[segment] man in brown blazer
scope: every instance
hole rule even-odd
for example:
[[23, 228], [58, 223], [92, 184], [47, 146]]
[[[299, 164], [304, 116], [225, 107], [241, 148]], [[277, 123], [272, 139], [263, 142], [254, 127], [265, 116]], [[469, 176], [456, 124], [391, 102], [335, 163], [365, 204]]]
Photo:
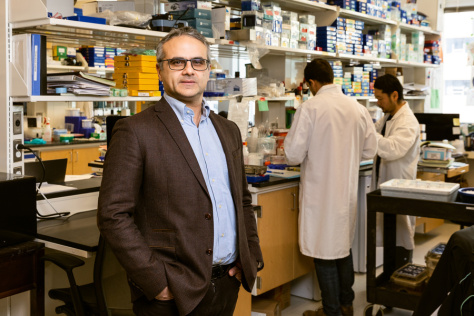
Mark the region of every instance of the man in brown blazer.
[[153, 107], [116, 123], [106, 157], [99, 200], [98, 227], [128, 274], [134, 310], [137, 315], [233, 315], [241, 282], [246, 291], [251, 291], [258, 271], [263, 265], [256, 224], [244, 171], [241, 136], [236, 124], [213, 113], [202, 96], [211, 72], [209, 45], [204, 37], [190, 27], [172, 30], [157, 46], [157, 69], [165, 90], [163, 98]]

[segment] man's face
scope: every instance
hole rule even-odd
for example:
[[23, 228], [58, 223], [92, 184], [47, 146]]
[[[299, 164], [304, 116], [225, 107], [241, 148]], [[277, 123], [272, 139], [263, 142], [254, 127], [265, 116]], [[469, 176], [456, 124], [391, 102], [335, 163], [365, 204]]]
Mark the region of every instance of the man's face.
[[382, 92], [382, 90], [378, 89], [374, 89], [374, 93], [375, 97], [377, 100], [377, 105], [381, 108], [384, 113], [389, 113], [391, 114], [396, 110], [397, 106], [397, 102], [398, 96], [396, 91], [395, 91], [390, 95], [387, 94]]
[[[163, 82], [164, 88], [167, 94], [176, 99], [185, 103], [190, 102], [200, 102], [209, 79], [210, 67], [203, 71], [194, 70], [190, 61], [186, 62], [184, 70], [171, 70], [168, 61], [163, 61], [161, 69], [158, 63], [157, 67], [160, 80]], [[171, 39], [163, 45], [164, 59], [182, 58], [187, 59], [199, 58], [203, 59], [207, 59], [207, 49], [206, 45], [196, 39], [189, 36], [180, 36]]]

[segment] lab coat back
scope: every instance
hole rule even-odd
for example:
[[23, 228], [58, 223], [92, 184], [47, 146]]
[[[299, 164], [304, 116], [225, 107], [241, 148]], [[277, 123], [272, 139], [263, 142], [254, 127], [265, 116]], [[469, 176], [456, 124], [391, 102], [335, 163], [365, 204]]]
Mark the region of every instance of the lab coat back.
[[339, 85], [324, 85], [314, 97], [301, 105], [296, 112], [292, 127], [285, 140], [285, 153], [290, 164], [301, 164], [299, 234], [300, 251], [307, 256], [323, 259], [335, 259], [347, 257], [350, 252], [355, 230], [357, 206], [358, 174], [361, 159], [372, 159], [376, 151], [377, 145], [375, 129], [368, 111], [354, 99], [344, 96]]

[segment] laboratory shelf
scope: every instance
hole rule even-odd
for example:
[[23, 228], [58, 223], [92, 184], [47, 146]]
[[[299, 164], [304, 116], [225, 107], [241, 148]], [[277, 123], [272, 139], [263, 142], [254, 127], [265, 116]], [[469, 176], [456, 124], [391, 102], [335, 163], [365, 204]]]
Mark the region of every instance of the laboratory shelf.
[[66, 95], [58, 96], [53, 96], [43, 95], [41, 96], [17, 97], [11, 97], [13, 102], [76, 102], [109, 101], [122, 101], [120, 102], [130, 101], [134, 102], [139, 101], [157, 101], [161, 99], [161, 97], [118, 97], [96, 96], [91, 95], [87, 96]]
[[381, 18], [362, 13], [349, 10], [340, 8], [339, 11], [339, 15], [342, 17], [354, 19], [358, 20], [363, 21], [368, 25], [391, 25], [396, 26], [398, 22], [388, 19]]

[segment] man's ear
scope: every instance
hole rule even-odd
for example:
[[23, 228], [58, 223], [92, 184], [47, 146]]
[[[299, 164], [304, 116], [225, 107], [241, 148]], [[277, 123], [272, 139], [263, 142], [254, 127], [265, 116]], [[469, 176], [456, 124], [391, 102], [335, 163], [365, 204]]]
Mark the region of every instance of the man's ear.
[[397, 102], [399, 98], [398, 91], [393, 91], [391, 95], [390, 94], [390, 98], [393, 100], [391, 101]]

